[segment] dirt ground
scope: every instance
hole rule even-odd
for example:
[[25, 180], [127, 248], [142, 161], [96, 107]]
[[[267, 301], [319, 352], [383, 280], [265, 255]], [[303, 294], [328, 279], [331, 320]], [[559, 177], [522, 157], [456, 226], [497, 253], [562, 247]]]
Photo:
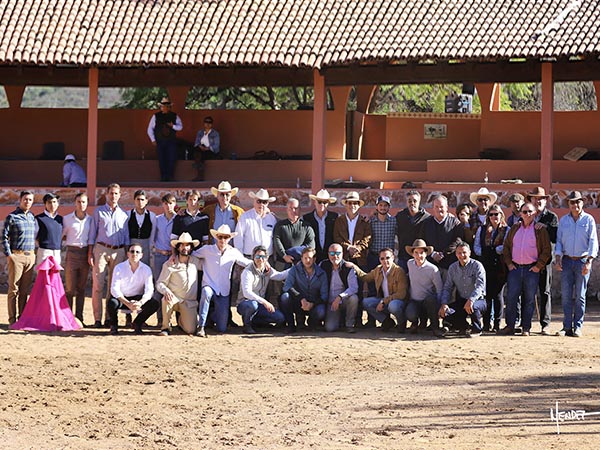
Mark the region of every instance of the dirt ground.
[[[549, 411], [559, 402], [559, 410], [584, 410], [588, 413], [600, 412], [600, 305], [595, 303], [587, 317], [582, 338], [550, 337], [534, 333], [531, 337], [485, 335], [476, 339], [456, 338], [437, 339], [424, 335], [410, 336], [367, 330], [354, 335], [305, 333], [290, 336], [274, 333], [246, 336], [235, 332], [206, 339], [181, 335], [161, 337], [156, 328], [139, 337], [126, 330], [118, 336], [107, 336], [107, 330], [86, 330], [70, 333], [28, 333], [7, 331], [6, 295], [0, 298], [0, 443], [8, 449], [163, 449], [230, 448], [239, 449], [322, 448], [341, 449], [507, 449], [598, 448], [600, 414], [560, 423], [560, 435]], [[559, 320], [554, 320], [552, 331], [560, 329]]]

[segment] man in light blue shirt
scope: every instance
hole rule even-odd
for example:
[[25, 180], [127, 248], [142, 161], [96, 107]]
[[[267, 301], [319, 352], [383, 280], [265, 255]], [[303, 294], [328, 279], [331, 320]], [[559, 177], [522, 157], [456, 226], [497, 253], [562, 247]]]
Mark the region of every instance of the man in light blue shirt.
[[587, 287], [592, 267], [592, 260], [598, 255], [598, 243], [595, 219], [591, 215], [583, 211], [583, 199], [580, 192], [574, 190], [567, 198], [569, 205], [570, 213], [560, 218], [557, 234], [557, 240], [555, 248], [555, 262], [558, 271], [561, 271], [561, 294], [564, 317], [562, 330], [557, 333], [562, 336], [571, 336], [578, 337], [582, 336], [582, 328], [585, 312]]

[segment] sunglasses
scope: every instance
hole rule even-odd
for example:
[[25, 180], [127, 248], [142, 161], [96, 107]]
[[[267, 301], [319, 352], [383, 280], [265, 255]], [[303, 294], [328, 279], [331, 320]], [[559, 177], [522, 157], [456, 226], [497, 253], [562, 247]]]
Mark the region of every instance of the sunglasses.
[[256, 199], [257, 203], [261, 204], [265, 204], [265, 205], [269, 203], [269, 201], [267, 200], [261, 200], [257, 199], [257, 201]]
[[384, 257], [380, 257], [379, 260], [383, 261], [385, 260], [389, 260], [393, 258], [390, 256], [386, 256]]
[[329, 205], [330, 202], [326, 200], [318, 200], [318, 203], [322, 205]]
[[140, 250], [130, 250], [129, 253], [132, 254], [142, 254], [142, 251]]
[[342, 252], [338, 251], [329, 251], [329, 255], [332, 256], [338, 256], [342, 254]]
[[206, 124], [212, 125], [213, 123], [214, 122], [206, 121], [203, 123]]
[[261, 260], [267, 259], [267, 256], [265, 255], [256, 255], [255, 254], [254, 259], [259, 260], [263, 259]]
[[227, 196], [231, 196], [232, 195], [231, 192], [220, 192], [218, 195], [223, 197]]
[[500, 213], [496, 212], [494, 213], [489, 213], [488, 216], [491, 217], [496, 217], [500, 215]]
[[478, 197], [477, 202], [489, 202], [490, 200], [490, 199], [486, 197], [481, 197], [483, 198], [479, 198]]

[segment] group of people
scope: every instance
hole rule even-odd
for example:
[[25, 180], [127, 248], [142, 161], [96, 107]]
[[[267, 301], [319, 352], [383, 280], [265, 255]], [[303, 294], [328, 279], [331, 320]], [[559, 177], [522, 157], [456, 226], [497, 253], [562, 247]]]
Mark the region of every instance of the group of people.
[[60, 266], [63, 241], [66, 249], [65, 274], [66, 298], [77, 319], [83, 323], [85, 290], [90, 268], [92, 272], [93, 327], [108, 327], [111, 334], [119, 334], [119, 310], [125, 313], [124, 323], [140, 335], [148, 319], [155, 313], [163, 336], [172, 333], [173, 311], [180, 331], [206, 338], [209, 325], [221, 334], [234, 326], [232, 306], [240, 313], [244, 333], [255, 333], [256, 327], [278, 327], [291, 334], [299, 329], [355, 332], [359, 328], [380, 326], [383, 331], [395, 328], [398, 333], [430, 333], [442, 337], [452, 332], [472, 338], [485, 332], [530, 335], [537, 296], [539, 303], [541, 334], [550, 334], [552, 262], [561, 273], [563, 325], [558, 334], [579, 337], [583, 332], [587, 284], [598, 249], [595, 220], [583, 210], [584, 200], [578, 191], [568, 195], [569, 213], [560, 219], [547, 208], [547, 195], [541, 186], [527, 193], [510, 195], [511, 216], [506, 218], [495, 194], [484, 187], [470, 195], [471, 204], [457, 206], [456, 215], [450, 214], [446, 196], [433, 195], [431, 215], [421, 205], [421, 194], [413, 190], [406, 193], [407, 206], [392, 217], [390, 198], [381, 194], [370, 217], [360, 214], [364, 201], [352, 190], [341, 201], [345, 211], [340, 214], [328, 209], [338, 200], [323, 189], [309, 196], [315, 208], [302, 216], [299, 199], [288, 198], [285, 219], [279, 220], [268, 206], [276, 200], [264, 189], [248, 193], [254, 204], [247, 212], [231, 202], [238, 192], [227, 180], [210, 189], [217, 202], [200, 207], [201, 193], [192, 190], [186, 193], [186, 207], [177, 210], [177, 199], [170, 193], [162, 197], [162, 214], [156, 215], [147, 209], [148, 199], [143, 189], [134, 193], [135, 208], [126, 212], [119, 206], [120, 186], [113, 182], [106, 190], [106, 203], [88, 214], [86, 193], [76, 194], [74, 211], [63, 218], [58, 214], [59, 198], [50, 192], [43, 197], [44, 211], [36, 216], [32, 215], [33, 193], [25, 191], [20, 194], [19, 207], [4, 220], [3, 248], [8, 260], [8, 318], [12, 326], [25, 309], [34, 269], [50, 255]]

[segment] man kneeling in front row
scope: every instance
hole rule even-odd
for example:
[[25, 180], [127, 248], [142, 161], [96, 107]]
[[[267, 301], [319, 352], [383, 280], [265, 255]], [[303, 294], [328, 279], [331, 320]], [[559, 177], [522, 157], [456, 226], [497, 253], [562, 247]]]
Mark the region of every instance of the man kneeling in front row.
[[127, 253], [127, 260], [115, 266], [111, 286], [111, 297], [107, 305], [111, 325], [110, 334], [118, 335], [118, 319], [117, 315], [118, 309], [127, 310], [138, 314], [133, 322], [135, 334], [142, 334], [142, 326], [149, 317], [156, 312], [159, 306], [159, 301], [152, 298], [154, 290], [151, 268], [140, 261], [143, 255], [142, 248], [139, 244], [131, 244]]

